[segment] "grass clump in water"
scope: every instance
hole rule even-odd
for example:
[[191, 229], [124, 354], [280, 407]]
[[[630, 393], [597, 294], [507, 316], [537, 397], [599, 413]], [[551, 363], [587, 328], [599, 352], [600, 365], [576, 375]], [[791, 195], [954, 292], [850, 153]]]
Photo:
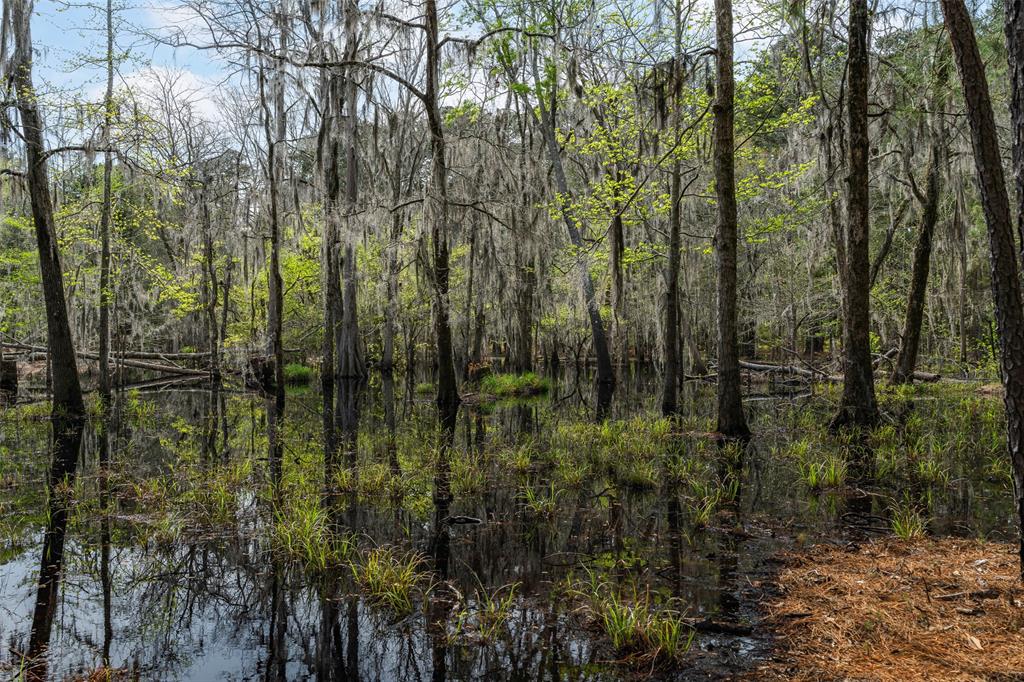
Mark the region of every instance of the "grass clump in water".
[[891, 512], [891, 526], [895, 535], [903, 540], [911, 540], [925, 536], [927, 521], [917, 507], [905, 499], [902, 504], [893, 506]]
[[531, 514], [538, 516], [550, 518], [554, 516], [558, 508], [558, 500], [564, 494], [564, 490], [556, 487], [553, 481], [548, 484], [547, 488], [540, 492], [531, 486], [526, 487], [521, 496], [524, 509]]
[[679, 611], [654, 602], [649, 592], [642, 592], [634, 588], [629, 595], [611, 584], [600, 581], [592, 571], [586, 581], [574, 591], [585, 600], [587, 609], [617, 652], [653, 661], [677, 661], [689, 650], [696, 632], [685, 620]]
[[809, 458], [798, 461], [798, 468], [802, 481], [812, 490], [818, 490], [830, 488], [838, 488], [843, 486], [847, 477], [847, 464], [843, 457], [832, 452], [820, 461]]
[[520, 374], [493, 374], [485, 376], [481, 381], [480, 386], [481, 392], [498, 397], [524, 397], [545, 394], [550, 390], [551, 384], [550, 380], [531, 372]]
[[372, 599], [386, 606], [399, 614], [407, 614], [413, 610], [413, 593], [422, 576], [419, 570], [421, 558], [413, 552], [401, 553], [396, 549], [388, 547], [378, 547], [363, 553], [352, 565], [352, 572], [357, 582], [365, 589]]
[[469, 633], [482, 643], [492, 641], [501, 636], [506, 624], [512, 615], [517, 599], [518, 583], [511, 583], [489, 593], [482, 584], [478, 587], [476, 598], [459, 611], [456, 621], [455, 631], [449, 638], [454, 641], [461, 633]]
[[293, 385], [307, 385], [311, 383], [313, 378], [314, 372], [312, 368], [298, 363], [291, 363], [284, 366], [283, 370], [284, 380], [286, 384]]
[[339, 534], [333, 531], [326, 511], [314, 497], [311, 502], [295, 504], [276, 513], [272, 539], [279, 548], [290, 557], [301, 562], [309, 569], [323, 570], [346, 561], [355, 552], [355, 538], [348, 534]]

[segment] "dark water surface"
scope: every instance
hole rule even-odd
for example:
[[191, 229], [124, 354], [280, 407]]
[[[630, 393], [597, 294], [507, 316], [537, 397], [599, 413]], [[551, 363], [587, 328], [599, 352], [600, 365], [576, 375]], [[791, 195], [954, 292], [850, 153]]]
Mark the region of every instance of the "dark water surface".
[[[931, 532], [998, 537], [1012, 526], [1008, 480], [1000, 463], [998, 401], [933, 391], [894, 398], [887, 429], [858, 446], [826, 440], [815, 426], [826, 423], [833, 396], [750, 389], [747, 404], [756, 437], [744, 451], [723, 453], [708, 438], [714, 404], [713, 387], [690, 385], [681, 426], [657, 421], [657, 382], [638, 377], [620, 386], [610, 410], [611, 426], [595, 426], [592, 391], [563, 381], [547, 396], [523, 402], [462, 406], [449, 459], [439, 466], [435, 407], [408, 385], [376, 382], [352, 396], [354, 427], [345, 430], [337, 463], [322, 461], [320, 400], [315, 392], [290, 392], [283, 420], [269, 416], [282, 438], [279, 454], [268, 446], [268, 406], [261, 397], [238, 391], [176, 390], [120, 396], [107, 432], [95, 418], [86, 427], [76, 463], [55, 457], [47, 404], [7, 408], [0, 420], [0, 675], [33, 679], [86, 679], [101, 667], [127, 678], [199, 680], [620, 679], [648, 674], [673, 679], [723, 677], [751, 666], [771, 648], [770, 634], [758, 627], [758, 600], [771, 600], [775, 553], [817, 540], [844, 542], [890, 531], [893, 509], [919, 509]], [[673, 665], [614, 650], [581, 596], [587, 583], [681, 610], [691, 620], [726, 624], [733, 633], [697, 632], [690, 652]], [[418, 560], [411, 612], [392, 608], [372, 594], [350, 566], [378, 546]], [[852, 465], [842, 486], [810, 486], [792, 452], [811, 462], [827, 446], [847, 460], [870, 460], [868, 475]], [[485, 634], [481, 603], [512, 594], [498, 627]], [[327, 562], [309, 555], [328, 547]]]

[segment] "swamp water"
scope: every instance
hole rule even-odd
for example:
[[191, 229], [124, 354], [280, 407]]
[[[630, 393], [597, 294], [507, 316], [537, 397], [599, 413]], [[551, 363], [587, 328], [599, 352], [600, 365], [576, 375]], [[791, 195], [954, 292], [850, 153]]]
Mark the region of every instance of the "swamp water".
[[[658, 419], [656, 383], [638, 379], [620, 386], [607, 421], [596, 424], [590, 391], [563, 381], [535, 400], [463, 405], [447, 457], [442, 457], [434, 401], [379, 379], [347, 400], [337, 461], [324, 463], [318, 394], [290, 391], [282, 420], [262, 398], [245, 392], [189, 390], [126, 394], [117, 399], [107, 430], [95, 418], [86, 426], [77, 464], [55, 473], [48, 404], [7, 407], [0, 421], [0, 675], [38, 679], [96, 678], [215, 680], [617, 679], [648, 675], [669, 679], [708, 678], [748, 669], [771, 650], [771, 634], [758, 626], [759, 603], [772, 601], [775, 554], [812, 541], [844, 542], [892, 532], [1004, 537], [1012, 529], [1009, 469], [1005, 461], [1000, 401], [960, 384], [882, 390], [886, 423], [868, 435], [834, 438], [823, 430], [836, 399], [829, 388], [805, 395], [749, 395], [746, 405], [755, 438], [745, 449], [718, 448], [707, 435], [713, 427], [714, 386], [689, 385], [680, 423]], [[268, 450], [268, 415], [282, 447]]]

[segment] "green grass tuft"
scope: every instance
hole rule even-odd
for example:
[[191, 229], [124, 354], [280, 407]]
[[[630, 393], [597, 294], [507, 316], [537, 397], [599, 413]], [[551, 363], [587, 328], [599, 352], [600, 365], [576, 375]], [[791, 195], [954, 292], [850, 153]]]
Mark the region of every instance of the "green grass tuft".
[[314, 375], [313, 369], [304, 365], [297, 363], [291, 363], [284, 366], [283, 372], [284, 376], [284, 380], [286, 384], [295, 385], [307, 385], [311, 383]]
[[480, 386], [481, 392], [498, 397], [524, 397], [545, 394], [550, 390], [551, 384], [550, 380], [530, 372], [518, 375], [514, 374], [493, 374], [485, 376], [481, 381]]
[[417, 585], [424, 577], [419, 570], [422, 560], [420, 556], [412, 552], [402, 553], [397, 549], [389, 547], [379, 547], [365, 552], [351, 564], [353, 575], [369, 594], [372, 599], [390, 608], [398, 614], [406, 614], [413, 611], [413, 592]]

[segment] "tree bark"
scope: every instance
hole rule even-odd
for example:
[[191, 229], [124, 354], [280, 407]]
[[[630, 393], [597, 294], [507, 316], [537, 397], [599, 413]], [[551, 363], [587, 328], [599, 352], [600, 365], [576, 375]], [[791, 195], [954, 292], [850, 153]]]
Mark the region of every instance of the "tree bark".
[[27, 167], [25, 173], [28, 186], [40, 264], [40, 270], [47, 320], [48, 345], [50, 353], [53, 393], [53, 413], [71, 417], [84, 415], [84, 406], [67, 310], [57, 237], [49, 188], [49, 179], [43, 139], [43, 128], [32, 78], [32, 44], [30, 26], [33, 3], [29, 0], [12, 0], [10, 7], [14, 36], [14, 49], [10, 66], [10, 73], [17, 99], [16, 103], [21, 120], [26, 154]]
[[1007, 443], [1013, 470], [1016, 514], [1018, 521], [1020, 570], [1024, 580], [1024, 316], [1011, 210], [1004, 177], [997, 130], [984, 65], [980, 55], [970, 16], [963, 0], [942, 0], [942, 7], [964, 93], [974, 153], [978, 184], [989, 237], [991, 282], [1001, 355], [1000, 367], [1004, 389], [1004, 405], [1007, 421]]
[[870, 75], [868, 47], [869, 19], [867, 0], [850, 0], [847, 115], [849, 134], [849, 161], [844, 301], [844, 384], [839, 409], [829, 427], [835, 429], [846, 425], [869, 426], [877, 422], [878, 410], [875, 395], [870, 349], [869, 168], [868, 92]]
[[717, 431], [727, 438], [747, 438], [750, 434], [743, 410], [740, 383], [739, 353], [737, 333], [737, 259], [738, 223], [735, 190], [733, 35], [732, 0], [715, 0], [717, 51], [716, 101], [714, 107], [714, 164], [718, 217], [716, 237], [718, 299], [717, 304], [718, 345], [717, 390], [718, 408]]

